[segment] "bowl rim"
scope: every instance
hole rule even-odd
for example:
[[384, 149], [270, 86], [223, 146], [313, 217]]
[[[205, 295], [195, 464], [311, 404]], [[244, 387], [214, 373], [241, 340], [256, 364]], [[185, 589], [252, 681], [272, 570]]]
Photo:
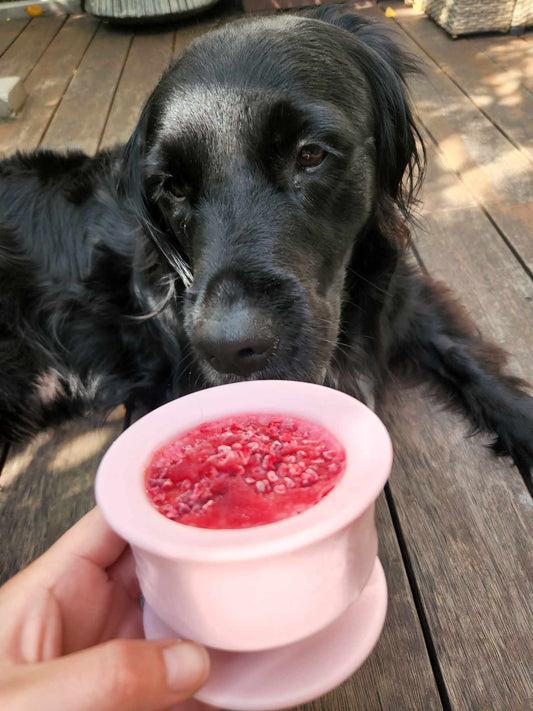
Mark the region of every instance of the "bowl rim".
[[[374, 503], [386, 483], [392, 464], [392, 446], [387, 430], [375, 413], [355, 398], [325, 386], [295, 381], [257, 380], [213, 387], [183, 396], [156, 409], [134, 423], [115, 440], [102, 459], [97, 472], [95, 486], [96, 501], [109, 525], [132, 546], [168, 559], [204, 562], [243, 561], [287, 553], [322, 540], [355, 521]], [[240, 529], [208, 529], [189, 526], [168, 519], [156, 510], [147, 497], [144, 487], [144, 471], [154, 451], [174, 437], [204, 422], [234, 415], [263, 413], [282, 414], [306, 419], [328, 429], [344, 446], [346, 454], [346, 470], [334, 488], [316, 504], [300, 514], [264, 525]]]

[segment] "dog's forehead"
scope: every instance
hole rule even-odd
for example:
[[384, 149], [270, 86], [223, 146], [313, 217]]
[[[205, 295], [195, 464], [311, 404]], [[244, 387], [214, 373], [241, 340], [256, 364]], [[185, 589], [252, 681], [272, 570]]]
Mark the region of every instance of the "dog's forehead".
[[185, 90], [179, 89], [170, 96], [160, 117], [159, 123], [161, 132], [166, 136], [177, 132], [188, 137], [204, 138], [215, 132], [219, 138], [235, 136], [246, 120], [248, 126], [256, 118], [263, 106], [268, 103], [267, 97], [243, 88], [200, 84], [190, 86]]
[[186, 81], [217, 81], [226, 85], [270, 86], [278, 88], [289, 81], [296, 87], [302, 88], [314, 83], [325, 88], [332, 77], [347, 71], [345, 45], [346, 33], [338, 28], [323, 22], [295, 16], [279, 16], [259, 19], [246, 19], [232, 23], [206, 34], [192, 42], [175, 63], [176, 73]]
[[261, 115], [265, 107], [282, 98], [295, 103], [328, 103], [351, 112], [356, 105], [359, 114], [370, 113], [367, 88], [363, 73], [353, 62], [337, 36], [339, 30], [325, 23], [292, 16], [283, 16], [238, 22], [206, 35], [193, 43], [183, 54], [161, 84], [158, 104], [159, 124], [165, 134], [178, 126], [188, 133], [213, 130], [231, 135], [244, 123], [249, 124]]

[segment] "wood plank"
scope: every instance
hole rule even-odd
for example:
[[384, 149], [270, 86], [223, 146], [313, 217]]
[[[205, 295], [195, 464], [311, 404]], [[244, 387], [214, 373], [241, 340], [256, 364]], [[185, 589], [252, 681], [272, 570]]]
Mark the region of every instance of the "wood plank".
[[93, 486], [95, 473], [99, 462], [105, 451], [122, 430], [124, 418], [124, 408], [117, 408], [108, 419], [94, 417], [77, 420], [56, 429], [43, 432], [28, 444], [12, 447], [2, 471], [0, 479], [0, 539], [2, 543], [2, 554], [0, 558], [0, 584], [24, 567], [48, 548], [57, 538], [94, 505]]
[[37, 147], [61, 99], [71, 80], [78, 65], [98, 26], [98, 22], [88, 16], [70, 16], [30, 74], [25, 83], [29, 96], [21, 112], [15, 120], [4, 122], [0, 127], [0, 153], [6, 153], [18, 150], [30, 150]]
[[172, 58], [172, 49], [174, 41], [174, 30], [153, 30], [136, 33], [123, 71], [105, 128], [100, 147], [104, 148], [127, 142], [133, 131], [144, 103], [157, 83], [164, 70]]
[[[533, 649], [531, 570], [533, 566], [529, 542], [533, 521], [533, 504], [521, 477], [507, 462], [496, 460], [482, 445], [487, 438], [464, 439], [469, 427], [461, 417], [442, 411], [441, 406], [432, 403], [423, 390], [389, 393], [389, 400], [381, 403], [380, 411], [392, 435], [396, 456], [390, 487], [451, 708], [513, 710], [531, 707], [532, 678], [529, 662]], [[513, 370], [531, 379], [533, 373], [532, 350], [531, 283], [483, 212], [473, 205], [463, 186], [430, 147], [430, 171], [426, 185], [425, 234], [418, 233], [417, 246], [429, 271], [455, 288], [482, 331], [514, 352]], [[454, 130], [443, 136], [453, 140]]]
[[458, 42], [451, 41], [448, 35], [430, 19], [400, 5], [401, 9], [397, 15], [397, 21], [422, 50], [450, 77], [480, 110], [533, 162], [533, 96], [521, 84], [517, 75], [511, 76], [508, 71], [502, 70], [477, 50], [476, 39], [463, 38]]
[[0, 55], [2, 55], [6, 50], [20, 34], [29, 23], [29, 18], [22, 19], [0, 22]]
[[[530, 163], [524, 154], [512, 145], [502, 134], [437, 67], [428, 56], [421, 53], [426, 62], [426, 78], [418, 77], [409, 82], [418, 119], [437, 143], [447, 165], [460, 176], [465, 188], [471, 195], [488, 213], [530, 270], [533, 271], [533, 240], [531, 240], [530, 217], [533, 206], [533, 177]], [[403, 32], [404, 44], [413, 52], [420, 55], [422, 50]], [[413, 11], [394, 3], [399, 23], [403, 13]]]
[[416, 709], [427, 711], [440, 710], [442, 706], [425, 646], [422, 632], [410, 590], [389, 510], [383, 494], [376, 505], [376, 519], [380, 543], [379, 555], [385, 571], [389, 592], [389, 603], [384, 631], [376, 647], [364, 665], [340, 687], [314, 702], [297, 707], [294, 711], [384, 711]]
[[180, 26], [172, 37], [170, 31], [157, 34], [151, 33], [137, 34], [132, 45], [101, 142], [101, 147], [107, 147], [126, 142], [132, 133], [143, 105], [170, 61], [178, 56], [192, 40], [213, 28], [220, 22], [216, 18], [205, 21], [191, 20], [189, 24]]
[[[440, 210], [430, 203], [421, 222], [422, 229], [415, 228], [416, 246], [430, 274], [453, 288], [468, 308], [469, 313], [487, 339], [495, 341], [512, 353], [510, 364], [512, 371], [533, 383], [533, 361], [531, 354], [533, 347], [533, 284], [526, 273], [510, 252], [486, 216], [475, 206], [466, 206]], [[432, 152], [430, 156], [437, 185], [433, 192], [438, 191], [439, 177], [447, 172], [439, 157]]]
[[418, 197], [419, 201], [416, 216], [427, 215], [439, 210], [453, 210], [478, 206], [472, 196], [462, 183], [455, 173], [445, 166], [444, 160], [437, 146], [432, 143], [431, 138], [423, 127], [419, 127], [426, 146], [427, 156], [427, 162], [425, 178]]
[[521, 37], [506, 35], [501, 37], [477, 37], [472, 40], [478, 49], [482, 53], [511, 76], [516, 77], [524, 88], [533, 94], [533, 47]]
[[64, 23], [67, 18], [50, 16], [31, 20], [26, 28], [4, 54], [0, 60], [0, 76], [20, 76], [24, 81]]
[[91, 155], [96, 151], [103, 132], [108, 113], [115, 91], [133, 36], [131, 32], [118, 31], [103, 23], [99, 28], [69, 86], [54, 117], [42, 141], [42, 145], [49, 148], [64, 148], [68, 146], [78, 147]]
[[388, 427], [395, 447], [395, 461], [391, 482], [391, 488], [449, 699], [451, 710], [496, 709], [506, 711], [531, 708], [533, 641], [532, 576], [533, 560], [530, 542], [533, 528], [533, 505], [524, 484], [508, 464], [497, 460], [476, 440], [465, 439], [465, 423], [458, 417], [444, 411], [419, 391], [389, 394], [388, 404], [381, 406], [380, 413]]

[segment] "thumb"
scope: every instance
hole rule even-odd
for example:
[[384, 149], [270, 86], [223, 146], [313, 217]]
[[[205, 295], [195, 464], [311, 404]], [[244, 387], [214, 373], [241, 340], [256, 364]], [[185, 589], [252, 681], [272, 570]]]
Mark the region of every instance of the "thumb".
[[158, 640], [115, 640], [50, 661], [18, 667], [16, 673], [0, 694], [1, 706], [4, 711], [23, 711], [30, 708], [38, 708], [42, 711], [147, 711], [162, 711], [192, 696], [206, 680], [209, 672], [209, 658], [206, 649], [194, 643], [170, 639]]

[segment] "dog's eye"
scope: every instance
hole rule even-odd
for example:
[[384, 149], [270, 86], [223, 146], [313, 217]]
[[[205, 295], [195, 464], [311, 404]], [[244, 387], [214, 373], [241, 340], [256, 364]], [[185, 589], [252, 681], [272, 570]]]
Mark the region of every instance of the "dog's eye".
[[170, 179], [166, 184], [166, 189], [176, 198], [182, 200], [186, 199], [185, 191], [183, 186], [178, 180], [174, 179]]
[[310, 144], [302, 147], [299, 152], [297, 158], [297, 163], [300, 168], [307, 168], [316, 167], [322, 163], [326, 155], [326, 151], [318, 145], [314, 144]]

